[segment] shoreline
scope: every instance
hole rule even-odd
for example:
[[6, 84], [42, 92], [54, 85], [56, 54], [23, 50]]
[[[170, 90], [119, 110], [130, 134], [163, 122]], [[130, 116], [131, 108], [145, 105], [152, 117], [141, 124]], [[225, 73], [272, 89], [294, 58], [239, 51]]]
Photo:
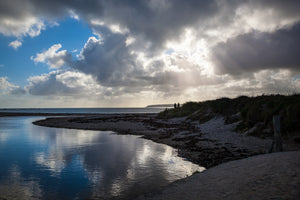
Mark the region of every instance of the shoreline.
[[[184, 117], [180, 118], [166, 119], [158, 119], [156, 113], [121, 113], [117, 114], [71, 113], [28, 113], [6, 112], [0, 112], [0, 117], [36, 116], [45, 117], [45, 119], [36, 121], [32, 123], [41, 126], [57, 128], [79, 129], [83, 130], [112, 131], [118, 134], [129, 135], [138, 135], [158, 143], [169, 145], [177, 150], [179, 156], [184, 158], [207, 169], [229, 161], [237, 160], [250, 157], [256, 155], [268, 153], [273, 141], [271, 138], [263, 139], [257, 137], [240, 134], [233, 131], [238, 123], [226, 124], [223, 116], [218, 116], [204, 123], [188, 120]], [[283, 151], [291, 151], [300, 150], [300, 144], [292, 144], [288, 141], [283, 141]]]
[[194, 121], [190, 121], [185, 118], [177, 118], [166, 120], [156, 118], [156, 114], [141, 113], [137, 114], [62, 114], [59, 115], [41, 113], [1, 114], [0, 112], [0, 117], [35, 116], [44, 116], [48, 118], [32, 122], [36, 125], [48, 127], [76, 129], [106, 131], [108, 130], [120, 134], [142, 135], [143, 138], [152, 140], [152, 141], [169, 145], [177, 149], [179, 156], [185, 158], [194, 163], [207, 168], [204, 172], [198, 173], [186, 178], [174, 182], [164, 187], [159, 191], [154, 193], [147, 193], [140, 196], [136, 199], [143, 200], [174, 199], [272, 199], [296, 199], [300, 198], [300, 152], [300, 147], [292, 145], [284, 140], [283, 145], [283, 150], [288, 152], [284, 152], [267, 154], [272, 141], [271, 139], [263, 139], [240, 134], [232, 131], [237, 123], [225, 124], [223, 117], [218, 116], [202, 124]]
[[[156, 118], [157, 114], [137, 113], [131, 114], [86, 114], [74, 116], [73, 114], [65, 116], [61, 115], [58, 117], [48, 117], [44, 120], [35, 121], [33, 124], [41, 126], [60, 128], [106, 131], [112, 131], [118, 134], [124, 134], [139, 135], [146, 139], [148, 139], [158, 143], [162, 143], [170, 146], [178, 150], [179, 156], [206, 168], [210, 168], [229, 161], [245, 158], [256, 155], [268, 153], [272, 143], [272, 139], [263, 139], [251, 136], [242, 135], [233, 131], [236, 123], [226, 125], [223, 118], [220, 116], [202, 124], [198, 122], [186, 120], [186, 118], [178, 118], [166, 120]], [[284, 144], [284, 150], [289, 151], [296, 150], [300, 148]]]
[[134, 200], [172, 200], [176, 199], [185, 200], [197, 200], [201, 199], [214, 200], [238, 200], [245, 199], [249, 200], [256, 199], [273, 200], [275, 199], [296, 200], [300, 199], [300, 151], [292, 151], [288, 152], [281, 152], [254, 156], [240, 160], [236, 160], [221, 164], [215, 167], [174, 182], [157, 192], [142, 195]]
[[[203, 137], [200, 129], [194, 125], [186, 123], [184, 119], [177, 119], [172, 121], [155, 119], [156, 114], [99, 114], [101, 115], [87, 116], [80, 116], [76, 117], [72, 116], [55, 118], [57, 117], [51, 117], [41, 120], [33, 122], [33, 124], [41, 126], [57, 128], [79, 129], [86, 130], [108, 131], [112, 131], [117, 134], [128, 135], [139, 135], [143, 138], [151, 140], [155, 142], [165, 144], [177, 149], [179, 156], [206, 168], [212, 167], [228, 161], [240, 159], [259, 154], [267, 153], [264, 149], [249, 150], [242, 147], [243, 146], [237, 147], [226, 141], [219, 142], [214, 138]], [[201, 147], [198, 143], [202, 143]]]

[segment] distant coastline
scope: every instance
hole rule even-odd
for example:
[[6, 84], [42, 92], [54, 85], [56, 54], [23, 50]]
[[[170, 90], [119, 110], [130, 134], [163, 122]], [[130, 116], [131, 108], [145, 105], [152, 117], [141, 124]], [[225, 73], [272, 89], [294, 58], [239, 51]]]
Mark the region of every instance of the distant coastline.
[[149, 105], [145, 107], [147, 108], [172, 108], [173, 106], [173, 104], [153, 104], [155, 105]]
[[11, 113], [11, 115], [16, 115], [16, 113], [21, 113], [19, 114], [26, 115], [27, 112], [30, 116], [33, 115], [37, 114], [50, 115], [60, 115], [67, 114], [65, 115], [81, 114], [85, 115], [86, 114], [116, 114], [137, 113], [158, 113], [164, 110], [164, 108], [162, 107], [138, 107], [134, 108], [126, 107], [119, 107], [114, 108], [0, 108], [0, 115], [7, 113], [7, 114]]

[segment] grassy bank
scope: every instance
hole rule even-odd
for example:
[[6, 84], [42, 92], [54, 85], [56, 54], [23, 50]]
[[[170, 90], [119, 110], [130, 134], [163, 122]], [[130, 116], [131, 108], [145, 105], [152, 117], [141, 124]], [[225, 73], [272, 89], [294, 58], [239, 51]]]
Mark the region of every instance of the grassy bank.
[[166, 119], [180, 117], [188, 117], [186, 118], [193, 121], [197, 120], [201, 123], [205, 122], [219, 115], [224, 116], [227, 123], [239, 122], [236, 130], [242, 133], [246, 132], [250, 135], [262, 137], [270, 136], [273, 134], [272, 115], [280, 115], [281, 121], [282, 132], [284, 136], [296, 135], [300, 136], [300, 94], [286, 96], [282, 95], [265, 95], [254, 97], [241, 96], [233, 99], [227, 98], [223, 98], [201, 102], [188, 102], [184, 104], [179, 108], [167, 109], [157, 115], [159, 118]]

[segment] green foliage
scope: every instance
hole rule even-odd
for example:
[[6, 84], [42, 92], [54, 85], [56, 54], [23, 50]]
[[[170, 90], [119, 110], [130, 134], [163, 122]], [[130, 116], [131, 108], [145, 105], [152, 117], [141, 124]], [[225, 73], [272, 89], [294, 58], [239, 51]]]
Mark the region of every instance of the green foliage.
[[[291, 132], [300, 131], [300, 94], [288, 95], [290, 96], [278, 95], [265, 95], [254, 97], [241, 96], [233, 99], [223, 98], [202, 102], [188, 102], [184, 104], [180, 108], [168, 109], [158, 114], [158, 117], [165, 119], [179, 117], [186, 117], [191, 120], [198, 120], [202, 123], [207, 121], [217, 115], [224, 115], [226, 123], [232, 123], [238, 121], [240, 121], [236, 129], [243, 132], [255, 127], [257, 129], [252, 133], [253, 135], [272, 134], [273, 130], [272, 117], [275, 115], [281, 115], [281, 125], [283, 133], [288, 134]], [[238, 115], [234, 114], [241, 113]]]
[[188, 102], [179, 107], [180, 108], [167, 109], [162, 112], [161, 111], [158, 115], [159, 118], [168, 119], [168, 118], [183, 117], [189, 115], [198, 110], [201, 108], [201, 103], [192, 102]]
[[263, 132], [263, 129], [270, 129], [269, 134], [272, 134], [273, 128], [272, 119], [274, 115], [280, 115], [281, 119], [281, 125], [283, 134], [287, 134], [296, 130], [300, 130], [299, 121], [300, 123], [300, 94], [288, 96], [279, 95], [261, 96], [252, 98], [251, 101], [247, 102], [241, 112], [241, 117], [242, 121], [238, 127], [241, 131], [249, 129], [261, 122], [265, 126], [257, 126], [256, 132]]
[[206, 104], [209, 105], [213, 112], [221, 114], [224, 114], [230, 112], [231, 104], [231, 102], [232, 100], [228, 98], [222, 98], [214, 100], [211, 101], [207, 101]]

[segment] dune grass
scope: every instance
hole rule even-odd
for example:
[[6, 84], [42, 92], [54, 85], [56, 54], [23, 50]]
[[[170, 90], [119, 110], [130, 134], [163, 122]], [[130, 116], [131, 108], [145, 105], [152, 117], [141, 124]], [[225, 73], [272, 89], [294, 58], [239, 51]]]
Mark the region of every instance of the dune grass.
[[198, 120], [202, 123], [207, 121], [216, 116], [225, 116], [225, 123], [231, 123], [239, 121], [236, 130], [242, 132], [253, 130], [249, 134], [257, 136], [267, 136], [273, 133], [272, 118], [275, 115], [280, 115], [282, 131], [285, 134], [299, 134], [300, 130], [300, 94], [295, 94], [293, 95], [264, 95], [253, 97], [241, 96], [233, 99], [227, 98], [223, 98], [201, 102], [189, 102], [185, 103], [179, 108], [167, 109], [158, 114], [158, 118], [167, 119], [169, 118], [184, 117], [193, 121]]

